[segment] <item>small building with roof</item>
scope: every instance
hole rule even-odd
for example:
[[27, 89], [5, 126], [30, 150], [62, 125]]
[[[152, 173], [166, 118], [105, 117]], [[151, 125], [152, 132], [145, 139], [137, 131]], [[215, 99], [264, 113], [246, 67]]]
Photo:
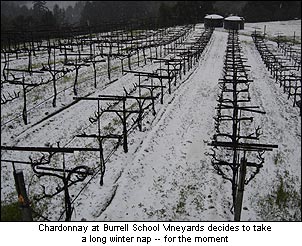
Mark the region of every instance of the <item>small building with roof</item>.
[[210, 15], [206, 15], [204, 18], [204, 27], [207, 29], [208, 28], [223, 27], [223, 21], [224, 17], [216, 14], [212, 14]]
[[244, 29], [244, 19], [243, 17], [235, 16], [230, 16], [225, 18], [223, 23], [224, 29], [231, 30], [240, 30]]

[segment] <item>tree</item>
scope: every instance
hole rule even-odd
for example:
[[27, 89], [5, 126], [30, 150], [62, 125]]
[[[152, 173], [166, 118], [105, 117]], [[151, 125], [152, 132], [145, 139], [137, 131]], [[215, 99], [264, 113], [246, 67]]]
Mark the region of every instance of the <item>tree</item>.
[[58, 5], [59, 4], [55, 4], [53, 8], [53, 16], [56, 23], [56, 26], [59, 27], [63, 26], [63, 25], [65, 22], [65, 13], [64, 9], [60, 9]]
[[33, 9], [35, 13], [35, 14], [39, 15], [43, 15], [45, 13], [49, 11], [49, 10], [46, 6], [46, 1], [33, 1]]
[[95, 9], [93, 6], [93, 4], [89, 1], [87, 1], [81, 13], [81, 16], [80, 21], [81, 25], [87, 25], [92, 24], [92, 21]]
[[12, 20], [12, 22], [13, 26], [16, 30], [21, 31], [25, 30], [26, 25], [26, 21], [24, 16], [22, 15], [20, 15], [18, 16]]
[[243, 10], [243, 15], [247, 21], [251, 22], [264, 21], [275, 21], [288, 20], [296, 18], [301, 18], [301, 1], [248, 1]]
[[56, 27], [56, 22], [53, 13], [48, 9], [46, 5], [46, 1], [33, 1], [33, 15], [34, 25], [34, 29], [38, 30], [42, 29], [44, 30], [51, 29]]
[[161, 27], [170, 26], [172, 23], [172, 12], [170, 8], [164, 3], [161, 3], [160, 7], [159, 8], [158, 25]]
[[159, 25], [164, 26], [178, 25], [189, 24], [195, 24], [202, 21], [205, 14], [210, 13], [213, 9], [213, 1], [178, 1], [173, 5], [169, 6], [162, 2], [159, 8], [158, 19]]

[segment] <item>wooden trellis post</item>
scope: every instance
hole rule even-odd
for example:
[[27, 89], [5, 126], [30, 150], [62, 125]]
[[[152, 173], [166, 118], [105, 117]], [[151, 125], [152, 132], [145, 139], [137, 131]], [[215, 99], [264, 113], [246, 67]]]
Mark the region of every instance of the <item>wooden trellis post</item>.
[[239, 178], [237, 192], [236, 196], [236, 200], [234, 208], [234, 220], [236, 221], [240, 221], [241, 215], [242, 206], [244, 189], [246, 172], [247, 161], [245, 158], [245, 153], [244, 151], [244, 156], [241, 160], [239, 171]]
[[[253, 179], [263, 165], [264, 161], [263, 155], [265, 151], [272, 151], [278, 145], [260, 144], [246, 141], [252, 141], [259, 140], [260, 132], [261, 127], [257, 127], [254, 132], [250, 133], [242, 132], [242, 122], [253, 122], [253, 117], [244, 116], [244, 112], [250, 112], [264, 114], [266, 113], [258, 109], [258, 106], [250, 106], [245, 104], [250, 102], [249, 85], [252, 81], [247, 78], [247, 66], [243, 63], [247, 60], [242, 57], [237, 32], [229, 32], [227, 47], [226, 58], [224, 64], [224, 76], [222, 80], [221, 93], [218, 100], [217, 117], [214, 118], [216, 122], [215, 128], [217, 132], [214, 136], [212, 141], [209, 145], [214, 147], [212, 157], [212, 163], [216, 172], [225, 179], [230, 181], [232, 185], [232, 195], [235, 221], [240, 221], [242, 206], [244, 187], [249, 181]], [[220, 127], [220, 122], [230, 122], [232, 129], [225, 130]], [[247, 162], [246, 153], [258, 153], [253, 155], [253, 162]], [[254, 171], [251, 171], [246, 179], [246, 167], [255, 168]], [[216, 154], [218, 147], [224, 150], [218, 157]], [[240, 161], [240, 157], [243, 151], [243, 156]]]
[[[63, 183], [63, 187], [58, 186], [54, 194], [46, 194], [45, 189], [43, 198], [50, 198], [55, 196], [64, 191], [64, 203], [65, 209], [64, 209], [66, 216], [65, 221], [70, 221], [73, 211], [72, 205], [69, 192], [69, 186], [82, 181], [89, 175], [92, 175], [92, 170], [86, 166], [82, 165], [81, 166], [77, 166], [71, 169], [67, 169], [65, 165], [65, 160], [64, 153], [73, 153], [76, 151], [99, 151], [99, 148], [61, 148], [58, 146], [57, 148], [51, 147], [27, 147], [5, 146], [1, 146], [1, 149], [6, 150], [20, 151], [41, 152], [46, 152], [50, 155], [47, 157], [43, 154], [42, 158], [38, 160], [32, 160], [30, 157], [30, 162], [26, 161], [4, 160], [0, 160], [4, 162], [9, 162], [13, 164], [14, 174], [16, 184], [16, 188], [18, 193], [18, 198], [23, 210], [23, 221], [32, 221], [31, 211], [29, 205], [29, 201], [26, 192], [24, 179], [22, 171], [16, 171], [14, 165], [15, 164], [26, 164], [31, 165], [34, 172], [40, 177], [45, 176], [49, 176], [59, 178]], [[56, 153], [63, 153], [63, 168], [55, 168], [52, 166], [45, 166], [50, 163], [52, 156]]]
[[17, 171], [13, 162], [13, 172], [15, 183], [16, 188], [18, 196], [18, 200], [21, 210], [22, 216], [22, 220], [25, 221], [33, 221], [31, 208], [30, 206], [30, 202], [27, 195], [24, 178], [23, 172], [20, 170]]

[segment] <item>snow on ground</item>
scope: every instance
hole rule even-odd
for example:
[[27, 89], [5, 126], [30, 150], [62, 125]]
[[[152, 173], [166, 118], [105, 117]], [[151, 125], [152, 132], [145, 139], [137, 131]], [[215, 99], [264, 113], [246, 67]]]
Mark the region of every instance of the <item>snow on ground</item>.
[[175, 96], [169, 103], [162, 114], [160, 113], [160, 118], [148, 133], [140, 147], [127, 164], [127, 168], [122, 175], [118, 184], [119, 188], [116, 193], [115, 198], [99, 219], [104, 220], [205, 220], [221, 220], [226, 218], [223, 198], [226, 192], [221, 193], [211, 187], [218, 185], [227, 190], [222, 181], [213, 172], [210, 162], [205, 160], [204, 155], [208, 148], [205, 140], [210, 139], [212, 132], [212, 121], [215, 111], [211, 110], [216, 104], [217, 83], [222, 69], [224, 53], [215, 48], [219, 43], [225, 45], [221, 49], [225, 49], [227, 35], [223, 33], [214, 33], [212, 42], [200, 65], [187, 81], [175, 92]]
[[277, 37], [278, 33], [282, 33], [281, 35], [287, 36], [288, 37], [293, 38], [294, 34], [295, 34], [297, 40], [301, 42], [301, 20], [291, 20], [289, 21], [281, 21], [265, 22], [249, 23], [245, 23], [245, 30], [242, 31], [242, 33], [246, 33], [249, 34], [254, 31], [256, 30], [268, 34], [270, 38], [273, 37]]
[[[207, 145], [214, 133], [214, 120], [217, 95], [219, 91], [218, 81], [221, 77], [227, 37], [227, 32], [221, 28], [217, 28], [214, 33], [198, 64], [184, 77], [184, 81], [178, 84], [171, 95], [165, 94], [164, 105], [156, 104], [157, 113], [155, 117], [150, 113], [144, 121], [144, 128], [142, 132], [136, 130], [129, 135], [129, 152], [125, 154], [120, 146], [106, 164], [104, 185], [100, 188], [98, 175], [92, 178], [90, 182], [76, 185], [70, 189], [74, 197], [83, 189], [75, 201], [73, 220], [161, 220], [165, 221], [212, 220], [228, 221], [234, 219], [231, 210], [231, 185], [214, 171], [210, 159], [206, 154], [211, 149]], [[293, 107], [291, 103], [265, 67], [250, 35], [254, 30], [254, 26], [267, 25], [267, 31], [273, 34], [278, 30], [291, 36], [294, 30], [298, 36], [302, 21], [294, 21], [270, 23], [245, 23], [246, 29], [239, 32], [244, 56], [248, 58], [249, 76], [255, 81], [250, 85], [251, 103], [260, 106], [267, 114], [255, 116], [255, 125], [261, 125], [263, 132], [260, 143], [279, 144], [278, 149], [266, 154], [264, 166], [253, 180], [245, 187], [242, 220], [300, 220], [302, 215], [297, 212], [301, 209], [301, 121], [298, 109]], [[42, 146], [47, 142], [55, 143], [61, 139], [61, 146], [71, 143], [76, 146], [81, 146], [72, 137], [88, 126], [88, 119], [96, 109], [92, 102], [82, 101], [20, 134], [15, 139], [9, 139], [8, 132], [2, 141], [19, 145]], [[1, 164], [1, 199], [11, 196], [14, 191], [11, 167]], [[130, 88], [135, 78], [131, 73], [119, 78], [117, 82], [96, 93], [109, 94], [121, 94], [124, 86]], [[57, 219], [62, 210], [62, 197], [58, 197], [52, 204], [47, 204], [50, 218]], [[96, 165], [98, 156], [93, 154], [85, 155], [76, 154], [75, 159], [83, 160], [83, 164]], [[156, 68], [156, 64], [147, 64], [136, 70], [152, 71]], [[51, 187], [56, 185], [46, 180], [42, 181]], [[9, 158], [10, 156], [2, 152], [2, 157]], [[31, 179], [30, 172], [26, 176], [27, 180]]]
[[[271, 207], [271, 211], [261, 211], [269, 208], [269, 205], [259, 206], [263, 199], [269, 199], [273, 189], [276, 197], [276, 183], [280, 184], [280, 179], [287, 180], [289, 186], [292, 193], [298, 195], [301, 187], [301, 116], [299, 116], [299, 110], [297, 107], [293, 108], [292, 103], [283, 92], [282, 90], [272, 77], [264, 65], [259, 54], [250, 38], [241, 36], [244, 54], [248, 57], [248, 63], [251, 67], [249, 72], [250, 78], [254, 80], [250, 87], [251, 98], [253, 103], [260, 106], [267, 114], [257, 116], [258, 124], [262, 126], [263, 134], [260, 142], [278, 144], [278, 149], [265, 154], [265, 161], [264, 166], [260, 172], [252, 182], [246, 187], [245, 202], [250, 199], [251, 206], [256, 208], [254, 212], [258, 212], [258, 215], [264, 213], [260, 218], [264, 220], [292, 220], [294, 216], [287, 211], [282, 214], [273, 214], [274, 208]], [[301, 197], [296, 199], [295, 209], [296, 213], [301, 207], [297, 207]], [[247, 216], [249, 212], [243, 212], [243, 219], [251, 219]]]

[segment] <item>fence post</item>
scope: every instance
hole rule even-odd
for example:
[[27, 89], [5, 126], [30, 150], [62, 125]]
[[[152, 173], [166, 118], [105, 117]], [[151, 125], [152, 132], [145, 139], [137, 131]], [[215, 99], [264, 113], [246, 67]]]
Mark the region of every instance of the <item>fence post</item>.
[[19, 170], [20, 171], [16, 171], [14, 167], [14, 173], [13, 171], [15, 182], [16, 188], [18, 195], [18, 200], [21, 208], [22, 218], [23, 221], [33, 221], [32, 214], [32, 213], [29, 203], [30, 205], [29, 199], [28, 199], [26, 190], [25, 185], [23, 172]]
[[245, 154], [244, 157], [241, 159], [239, 176], [239, 180], [237, 192], [235, 205], [235, 209], [234, 220], [236, 221], [240, 221], [242, 206], [243, 197], [244, 189], [244, 185], [246, 173], [246, 169], [247, 161], [245, 158]]

